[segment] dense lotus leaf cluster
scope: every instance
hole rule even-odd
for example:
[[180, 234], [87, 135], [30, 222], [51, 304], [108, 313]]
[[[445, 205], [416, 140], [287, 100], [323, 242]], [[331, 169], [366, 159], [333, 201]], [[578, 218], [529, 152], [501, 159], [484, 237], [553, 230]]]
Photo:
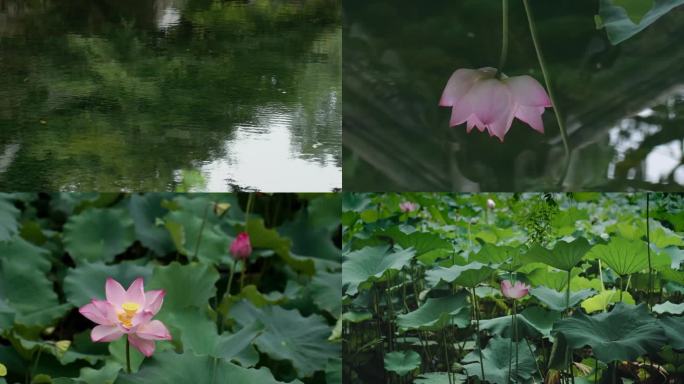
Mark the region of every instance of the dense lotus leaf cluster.
[[[340, 369], [339, 324], [341, 316], [341, 264], [339, 244], [341, 195], [239, 194], [13, 194], [0, 196], [0, 360], [4, 373], [0, 383], [34, 382], [66, 384], [139, 383], [341, 383]], [[127, 287], [140, 276], [145, 281], [145, 290], [166, 290], [163, 305], [155, 317], [168, 328], [172, 340], [156, 342], [156, 351], [148, 358], [131, 347], [131, 374], [126, 372], [125, 336], [110, 343], [92, 343], [90, 334], [94, 324], [79, 313], [78, 308], [105, 297], [105, 283], [110, 277]], [[248, 232], [252, 248], [247, 258], [231, 255], [230, 246], [239, 233]]]
[[[439, 383], [618, 382], [680, 382], [684, 380], [684, 270], [684, 197], [676, 194], [441, 194], [437, 193], [363, 194], [345, 194], [343, 200], [343, 378], [346, 383]], [[516, 295], [503, 295], [501, 286], [531, 287]], [[400, 208], [409, 202], [420, 208], [412, 211]]]

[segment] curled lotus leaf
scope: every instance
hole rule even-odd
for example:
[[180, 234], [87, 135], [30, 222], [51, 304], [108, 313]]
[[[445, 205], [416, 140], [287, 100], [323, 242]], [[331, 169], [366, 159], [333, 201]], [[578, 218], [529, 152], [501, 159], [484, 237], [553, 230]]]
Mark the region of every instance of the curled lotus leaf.
[[667, 342], [667, 337], [655, 318], [651, 316], [645, 304], [635, 306], [622, 303], [618, 303], [610, 312], [589, 316], [580, 311], [576, 311], [572, 317], [560, 320], [553, 325], [552, 335], [562, 334], [565, 338], [569, 347], [576, 349], [588, 346], [592, 348], [594, 356], [599, 360], [605, 362], [610, 362], [618, 360], [634, 360], [638, 357], [650, 352], [657, 352], [661, 346]]

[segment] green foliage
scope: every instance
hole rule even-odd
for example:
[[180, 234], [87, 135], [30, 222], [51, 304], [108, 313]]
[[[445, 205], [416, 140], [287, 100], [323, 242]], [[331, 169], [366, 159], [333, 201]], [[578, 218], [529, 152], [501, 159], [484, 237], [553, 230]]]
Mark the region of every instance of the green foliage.
[[617, 360], [633, 360], [649, 352], [655, 352], [667, 341], [663, 330], [657, 323], [656, 319], [650, 315], [645, 304], [635, 306], [619, 303], [610, 312], [589, 316], [577, 311], [572, 318], [561, 320], [554, 324], [553, 335], [562, 334], [570, 347], [576, 349], [581, 348], [587, 345], [592, 347], [593, 352], [597, 359], [607, 363]]
[[[509, 378], [513, 380], [526, 382], [530, 380], [536, 370], [535, 358], [526, 346], [524, 342], [512, 342], [508, 339], [496, 337], [490, 340], [486, 348], [481, 351], [474, 351], [465, 356], [463, 360], [463, 366], [469, 376], [476, 376], [482, 379], [479, 357], [482, 356], [485, 375], [485, 379], [490, 383], [505, 384], [509, 382]], [[512, 369], [510, 363], [511, 356], [515, 349], [519, 350], [518, 362], [517, 369]]]
[[414, 351], [408, 351], [406, 352], [398, 351], [396, 352], [391, 352], [385, 355], [384, 362], [386, 370], [397, 373], [399, 376], [403, 376], [412, 371], [420, 367], [421, 361], [420, 355]]
[[628, 39], [646, 28], [676, 7], [684, 4], [684, 0], [601, 0], [599, 9], [600, 27], [606, 29], [609, 39], [612, 44], [616, 45]]
[[[50, 382], [67, 384], [217, 382], [301, 383], [314, 384], [331, 382], [340, 377], [339, 345], [334, 337], [341, 314], [341, 251], [336, 244], [340, 227], [339, 213], [340, 197], [328, 195], [240, 194], [54, 194], [17, 194], [6, 197], [17, 204], [8, 210], [19, 218], [17, 231], [0, 244], [0, 360], [8, 367], [7, 382]], [[155, 318], [163, 322], [171, 333], [171, 341], [157, 341], [154, 356], [147, 358], [131, 347], [131, 374], [125, 373], [126, 346], [124, 337], [109, 343], [93, 343], [89, 337], [94, 324], [79, 313], [77, 309], [94, 299], [105, 299], [105, 280], [110, 277], [127, 287], [135, 278], [143, 277], [146, 290], [165, 290], [164, 304]], [[234, 262], [228, 250], [237, 233], [254, 228], [253, 252], [245, 262]], [[248, 200], [253, 200], [249, 214], [245, 212]], [[315, 244], [309, 248], [301, 242]], [[290, 261], [296, 255], [298, 264]]]
[[438, 298], [429, 298], [418, 310], [397, 316], [397, 326], [402, 330], [440, 330], [449, 325], [454, 325], [461, 328], [467, 327], [470, 323], [470, 308], [467, 304], [467, 296], [464, 292], [453, 296]]
[[[343, 197], [343, 292], [342, 311], [343, 371], [350, 382], [406, 381], [421, 383], [456, 383], [482, 380], [481, 357], [484, 368], [484, 382], [509, 383], [509, 371], [516, 382], [541, 382], [572, 381], [567, 373], [571, 361], [584, 363], [572, 367], [577, 382], [598, 377], [609, 383], [613, 372], [608, 363], [621, 361], [615, 378], [628, 379], [624, 367], [642, 367], [641, 357], [655, 364], [679, 366], [675, 355], [656, 357], [661, 348], [681, 347], [681, 295], [684, 291], [684, 276], [678, 254], [684, 250], [682, 230], [675, 228], [678, 216], [665, 213], [681, 212], [679, 204], [668, 204], [655, 218], [653, 202], [647, 214], [644, 194], [552, 194], [514, 194], [350, 193]], [[503, 279], [529, 284], [528, 294], [516, 300], [503, 296], [500, 287]], [[676, 381], [683, 377], [675, 369], [662, 374], [637, 368], [640, 379], [660, 380], [662, 375]], [[421, 210], [407, 214], [398, 207], [401, 201], [419, 202]], [[485, 209], [489, 197], [496, 202], [496, 209]], [[373, 212], [374, 221], [364, 219], [363, 212]], [[519, 378], [515, 378], [517, 349]], [[584, 365], [598, 370], [588, 373]], [[651, 268], [649, 272], [649, 241]]]

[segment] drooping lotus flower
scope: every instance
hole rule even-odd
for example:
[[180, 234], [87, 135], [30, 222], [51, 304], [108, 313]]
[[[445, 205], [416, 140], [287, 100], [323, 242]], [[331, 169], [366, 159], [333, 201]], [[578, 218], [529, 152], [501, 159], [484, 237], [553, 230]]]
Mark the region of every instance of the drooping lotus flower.
[[252, 248], [250, 238], [248, 232], [240, 232], [231, 244], [230, 248], [230, 252], [235, 259], [239, 260], [243, 260], [249, 257], [252, 252]]
[[408, 201], [404, 201], [399, 204], [400, 210], [405, 213], [407, 213], [415, 211], [418, 209], [418, 205], [419, 204]]
[[491, 199], [487, 199], [487, 207], [490, 209], [494, 209], [496, 207], [496, 203]]
[[91, 339], [95, 342], [110, 342], [116, 340], [125, 335], [133, 346], [146, 356], [151, 356], [155, 349], [155, 340], [171, 340], [171, 336], [167, 328], [160, 320], [151, 320], [161, 308], [165, 294], [163, 290], [144, 291], [144, 284], [143, 277], [138, 277], [126, 291], [114, 278], [108, 278], [105, 285], [106, 300], [94, 300], [79, 309], [80, 313], [90, 320], [98, 324], [91, 332]]
[[517, 280], [513, 286], [510, 280], [503, 280], [501, 283], [501, 290], [504, 296], [508, 298], [517, 299], [524, 297], [528, 294], [529, 286]]
[[474, 126], [483, 133], [486, 128], [491, 136], [496, 136], [503, 142], [505, 136], [512, 124], [513, 119], [517, 118], [531, 126], [536, 131], [543, 133], [544, 128], [541, 116], [546, 108], [551, 106], [551, 102], [544, 88], [533, 78], [527, 75], [510, 77], [503, 75], [501, 80], [496, 77], [496, 69], [489, 67], [475, 69], [459, 69], [454, 72], [448, 81], [441, 98], [439, 105], [445, 107], [453, 107], [450, 122], [451, 127], [467, 122], [467, 132], [471, 132]]

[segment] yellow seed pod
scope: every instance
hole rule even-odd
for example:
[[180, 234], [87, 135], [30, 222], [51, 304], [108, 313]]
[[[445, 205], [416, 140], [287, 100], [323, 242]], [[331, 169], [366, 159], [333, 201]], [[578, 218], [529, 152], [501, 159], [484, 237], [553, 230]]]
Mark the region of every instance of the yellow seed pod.
[[3, 377], [7, 375], [7, 370], [6, 366], [1, 363], [0, 364], [0, 377]]

